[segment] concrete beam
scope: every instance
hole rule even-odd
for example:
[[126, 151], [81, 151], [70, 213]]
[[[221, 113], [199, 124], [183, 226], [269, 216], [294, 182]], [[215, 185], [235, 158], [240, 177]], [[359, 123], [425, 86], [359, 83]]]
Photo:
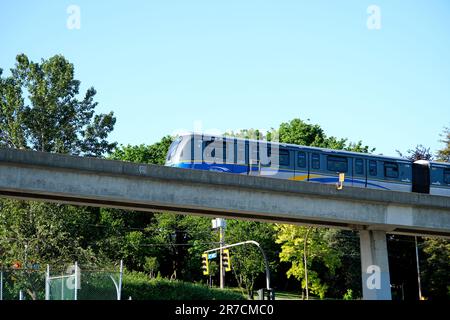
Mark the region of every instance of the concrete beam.
[[116, 207], [135, 210], [154, 211], [162, 211], [278, 222], [315, 225], [362, 230], [381, 230], [392, 233], [441, 236], [450, 237], [450, 197], [445, 197], [403, 192], [397, 192], [355, 188], [344, 186], [344, 190], [338, 190], [333, 186], [305, 182], [184, 169], [64, 155], [20, 150], [0, 149], [0, 196], [60, 202], [82, 205]]

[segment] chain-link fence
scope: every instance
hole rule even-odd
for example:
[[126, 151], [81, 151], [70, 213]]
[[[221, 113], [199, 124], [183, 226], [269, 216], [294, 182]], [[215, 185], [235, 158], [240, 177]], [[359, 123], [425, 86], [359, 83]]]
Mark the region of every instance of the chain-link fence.
[[0, 270], [0, 300], [90, 300], [120, 300], [121, 296], [123, 268], [121, 261], [119, 269], [100, 269], [79, 265], [75, 263], [66, 267], [52, 268], [48, 265], [46, 270], [20, 269], [16, 269]]
[[0, 300], [41, 300], [45, 299], [45, 272], [40, 270], [26, 269], [9, 269], [5, 270], [0, 270]]

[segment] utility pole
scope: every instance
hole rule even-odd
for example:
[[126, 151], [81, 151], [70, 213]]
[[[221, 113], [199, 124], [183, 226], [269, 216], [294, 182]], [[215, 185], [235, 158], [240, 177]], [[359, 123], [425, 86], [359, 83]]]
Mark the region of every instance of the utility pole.
[[225, 278], [225, 271], [223, 265], [223, 248], [225, 241], [224, 229], [225, 227], [225, 220], [223, 219], [219, 219], [223, 221], [222, 223], [219, 223], [219, 227], [220, 241], [219, 239], [221, 249], [220, 250], [220, 288], [222, 289], [224, 288]]
[[307, 264], [307, 252], [306, 254], [307, 247], [307, 243], [308, 235], [312, 228], [313, 227], [309, 227], [306, 233], [304, 241], [304, 262], [305, 280], [306, 298], [306, 300], [309, 300], [308, 285], [308, 281]]
[[419, 300], [422, 300], [421, 284], [420, 277], [419, 259], [418, 251], [417, 236], [415, 236], [415, 241], [416, 259], [417, 272], [418, 278], [418, 286], [419, 296]]
[[219, 229], [219, 239], [220, 247], [219, 264], [219, 268], [220, 288], [222, 289], [224, 288], [225, 280], [225, 271], [223, 265], [222, 257], [223, 257], [223, 247], [225, 243], [225, 231], [226, 223], [225, 219], [221, 218], [217, 218], [212, 220], [212, 223], [213, 229]]

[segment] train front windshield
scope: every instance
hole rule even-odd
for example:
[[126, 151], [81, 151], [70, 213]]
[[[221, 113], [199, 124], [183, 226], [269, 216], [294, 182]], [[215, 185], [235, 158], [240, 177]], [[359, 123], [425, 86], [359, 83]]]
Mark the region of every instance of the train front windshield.
[[176, 161], [175, 156], [179, 145], [182, 139], [182, 137], [178, 137], [177, 139], [173, 141], [169, 148], [166, 160], [166, 164], [169, 163], [171, 163]]

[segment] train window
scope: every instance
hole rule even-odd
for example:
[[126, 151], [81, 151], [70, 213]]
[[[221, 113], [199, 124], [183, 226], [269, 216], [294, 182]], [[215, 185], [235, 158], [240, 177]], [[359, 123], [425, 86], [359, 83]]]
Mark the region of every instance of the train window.
[[444, 169], [444, 183], [449, 184], [450, 186], [450, 169]]
[[312, 161], [311, 165], [313, 169], [320, 169], [320, 155], [316, 153], [312, 154]]
[[386, 162], [384, 164], [384, 173], [385, 177], [394, 178], [398, 178], [399, 176], [399, 172], [398, 163]]
[[267, 143], [260, 143], [259, 146], [259, 158], [261, 165], [270, 166], [271, 164], [271, 159], [270, 161], [271, 153], [271, 144]]
[[213, 136], [212, 140], [204, 141], [203, 144], [203, 160], [205, 161], [217, 163], [223, 163], [226, 157], [225, 148], [226, 145], [224, 140], [215, 138]]
[[356, 159], [355, 162], [355, 173], [361, 175], [365, 174], [364, 173], [364, 164], [363, 159]]
[[297, 163], [298, 167], [305, 168], [306, 166], [306, 153], [301, 151], [299, 152], [298, 153], [298, 159]]
[[[203, 149], [205, 152], [205, 150], [210, 144], [214, 142], [214, 140], [210, 140], [212, 141], [206, 141], [205, 140]], [[210, 158], [215, 158], [215, 148], [211, 148], [213, 149], [211, 150], [209, 155], [208, 156], [212, 157]]]
[[289, 150], [285, 149], [280, 149], [279, 152], [279, 164], [283, 166], [289, 166], [290, 163], [289, 158]]
[[226, 140], [223, 140], [222, 147], [223, 152], [222, 155], [223, 159], [223, 163], [226, 163], [227, 161], [227, 145]]
[[329, 156], [327, 158], [327, 168], [329, 171], [338, 172], [344, 172], [344, 173], [348, 171], [348, 162], [347, 158], [343, 157]]
[[377, 162], [374, 160], [370, 160], [369, 163], [369, 174], [372, 176], [376, 176], [377, 174]]

